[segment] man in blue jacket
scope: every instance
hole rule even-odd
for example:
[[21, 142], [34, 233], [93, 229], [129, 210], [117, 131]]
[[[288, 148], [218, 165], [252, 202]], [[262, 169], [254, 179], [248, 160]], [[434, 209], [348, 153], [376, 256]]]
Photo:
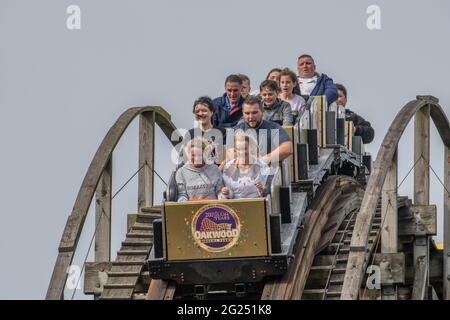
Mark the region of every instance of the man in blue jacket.
[[213, 100], [213, 104], [215, 109], [213, 119], [213, 123], [214, 127], [221, 128], [230, 128], [235, 126], [242, 117], [242, 104], [244, 100], [242, 96], [242, 79], [237, 75], [232, 74], [227, 77], [225, 81], [225, 92], [222, 96], [218, 97]]
[[325, 74], [320, 74], [316, 72], [316, 68], [314, 60], [311, 55], [303, 54], [298, 59], [297, 65], [298, 73], [299, 77], [298, 78], [300, 90], [302, 96], [317, 96], [326, 95], [328, 104], [330, 104], [336, 101], [338, 97], [338, 92], [334, 84], [332, 79]]

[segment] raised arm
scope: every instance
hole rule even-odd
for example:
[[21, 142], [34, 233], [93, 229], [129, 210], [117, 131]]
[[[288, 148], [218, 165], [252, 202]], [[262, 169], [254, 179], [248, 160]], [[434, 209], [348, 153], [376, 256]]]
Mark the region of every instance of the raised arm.
[[286, 141], [282, 143], [276, 148], [276, 149], [262, 157], [261, 159], [266, 163], [268, 164], [284, 160], [293, 153], [292, 141]]

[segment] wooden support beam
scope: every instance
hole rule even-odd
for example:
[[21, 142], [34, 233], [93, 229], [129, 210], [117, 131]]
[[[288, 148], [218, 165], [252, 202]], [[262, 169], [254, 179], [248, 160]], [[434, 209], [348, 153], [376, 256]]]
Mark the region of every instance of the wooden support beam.
[[[397, 252], [398, 248], [398, 228], [397, 223], [398, 219], [397, 204], [398, 167], [398, 150], [396, 150], [386, 176], [382, 189], [382, 222], [383, 222], [381, 230], [381, 254], [393, 254]], [[390, 265], [385, 256], [383, 261], [380, 262], [380, 266], [382, 281], [382, 300], [397, 300], [396, 286], [388, 281], [387, 280], [383, 282], [383, 278], [388, 279], [393, 276], [390, 271]]]
[[399, 218], [398, 232], [400, 236], [427, 236], [436, 235], [437, 231], [437, 209], [435, 205], [414, 205], [409, 208], [409, 216]]
[[108, 275], [107, 273], [111, 270], [112, 264], [111, 262], [86, 262], [85, 266], [84, 289], [84, 294], [90, 294], [99, 295], [102, 293], [104, 284], [107, 282]]
[[398, 227], [397, 222], [398, 220], [397, 203], [398, 168], [397, 153], [399, 152], [395, 151], [393, 159], [385, 179], [382, 190], [382, 217], [383, 225], [381, 231], [381, 253], [396, 253], [398, 249]]
[[381, 274], [381, 285], [405, 284], [405, 281], [406, 270], [405, 265], [405, 257], [404, 253], [377, 253], [374, 257], [374, 264], [379, 265]]
[[430, 179], [429, 175], [430, 149], [430, 109], [428, 105], [418, 110], [415, 116], [414, 131], [414, 163], [416, 163], [414, 170], [414, 205], [428, 205], [429, 201]]
[[415, 268], [413, 287], [412, 295], [410, 300], [427, 300], [427, 292], [428, 284], [427, 286], [428, 272], [428, 262], [425, 256], [421, 256], [416, 260], [414, 268]]
[[155, 112], [147, 112], [140, 115], [139, 138], [139, 168], [144, 167], [139, 171], [138, 186], [138, 209], [140, 213], [143, 207], [153, 207], [154, 183], [154, 177], [153, 173], [154, 165], [155, 130]]
[[[429, 173], [430, 151], [430, 108], [428, 104], [416, 112], [414, 122], [414, 159], [415, 163], [414, 172], [414, 205], [429, 205], [429, 199], [430, 182]], [[414, 244], [414, 263], [415, 269], [413, 289], [413, 299], [427, 299], [427, 288], [429, 284], [428, 270], [429, 266], [429, 236], [423, 235], [415, 237]]]
[[106, 261], [110, 261], [111, 255], [111, 204], [112, 182], [112, 156], [111, 156], [101, 176], [95, 192], [95, 209], [96, 213], [95, 218], [96, 231], [95, 236], [95, 262]]
[[450, 300], [450, 147], [445, 145], [444, 156], [444, 196], [444, 248], [443, 252], [444, 254], [444, 261], [443, 284], [443, 298], [446, 300]]
[[[439, 252], [435, 252], [430, 255], [430, 259], [428, 271], [428, 276], [431, 282], [435, 283], [441, 281], [443, 276], [443, 256]], [[414, 279], [415, 266], [407, 264], [405, 266], [405, 283], [412, 283]], [[412, 258], [413, 253], [405, 253], [405, 261], [413, 261], [413, 256]]]

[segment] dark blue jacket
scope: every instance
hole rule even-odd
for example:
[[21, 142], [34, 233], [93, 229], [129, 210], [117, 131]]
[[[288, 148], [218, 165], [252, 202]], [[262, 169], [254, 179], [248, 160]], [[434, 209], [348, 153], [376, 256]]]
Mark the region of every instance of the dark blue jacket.
[[244, 100], [242, 96], [239, 99], [237, 105], [238, 109], [231, 113], [227, 109], [228, 106], [226, 93], [221, 96], [214, 99], [213, 104], [215, 109], [213, 117], [213, 126], [220, 128], [229, 128], [234, 127], [237, 123], [243, 116], [242, 109], [242, 105]]
[[361, 136], [364, 144], [367, 144], [373, 141], [374, 137], [374, 130], [371, 125], [370, 122], [367, 121], [362, 117], [348, 109], [345, 109], [345, 119], [348, 121], [352, 121], [354, 125], [355, 129], [355, 131], [354, 135], [357, 136]]
[[323, 73], [318, 76], [318, 77], [316, 85], [312, 91], [310, 95], [311, 96], [320, 96], [325, 95], [327, 98], [327, 103], [330, 104], [336, 101], [338, 97], [338, 92], [336, 87], [333, 82], [334, 81], [325, 74]]

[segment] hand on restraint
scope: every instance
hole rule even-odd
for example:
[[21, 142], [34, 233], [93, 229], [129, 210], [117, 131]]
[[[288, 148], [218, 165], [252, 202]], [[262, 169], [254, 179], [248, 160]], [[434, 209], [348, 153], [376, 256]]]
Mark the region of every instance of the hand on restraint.
[[257, 188], [261, 196], [263, 195], [264, 189], [264, 188], [261, 182], [260, 181], [256, 181], [255, 184], [255, 185]]
[[230, 193], [230, 191], [228, 187], [223, 187], [221, 191], [221, 192], [224, 196], [229, 197]]

